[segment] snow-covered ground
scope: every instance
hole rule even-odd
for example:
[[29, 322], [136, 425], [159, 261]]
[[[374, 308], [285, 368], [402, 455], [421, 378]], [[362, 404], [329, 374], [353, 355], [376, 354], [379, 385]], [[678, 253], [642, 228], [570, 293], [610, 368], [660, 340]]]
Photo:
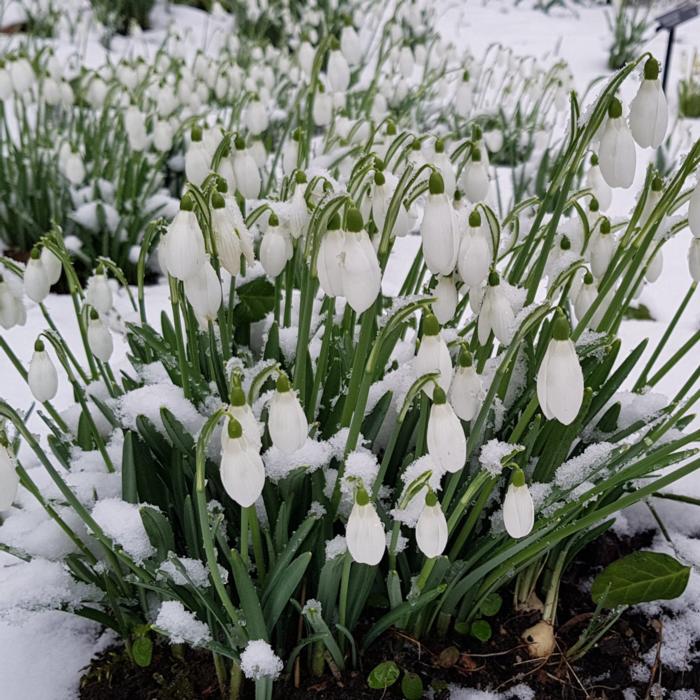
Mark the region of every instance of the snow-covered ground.
[[[575, 12], [558, 10], [549, 15], [528, 8], [528, 1], [515, 8], [506, 0], [473, 1], [445, 3], [438, 24], [443, 34], [461, 45], [467, 44], [477, 56], [490, 44], [497, 41], [520, 53], [561, 56], [571, 65], [578, 90], [584, 90], [592, 80], [607, 73], [606, 62], [610, 35], [603, 8], [576, 6]], [[75, 697], [81, 672], [95, 651], [105, 646], [106, 638], [94, 624], [60, 612], [38, 612], [0, 623], [0, 696], [9, 700], [64, 700]], [[646, 337], [650, 338], [647, 354], [651, 353], [690, 282], [687, 267], [688, 231], [665, 246], [662, 278], [645, 289], [640, 300], [647, 305], [656, 321], [627, 321], [622, 328], [623, 354]], [[27, 324], [2, 334], [24, 363], [28, 363], [35, 338], [46, 325], [38, 307], [29, 307]], [[0, 394], [15, 407], [26, 410], [32, 403], [31, 393], [6, 357], [0, 354]], [[692, 506], [676, 506], [665, 500], [655, 505], [668, 526], [689, 538], [700, 535], [700, 523]], [[679, 28], [675, 58], [671, 71], [669, 96], [673, 112], [681, 51], [700, 45], [700, 19]], [[67, 338], [76, 338], [75, 351], [80, 352], [72, 306], [68, 297], [52, 295], [45, 302], [52, 316]], [[700, 326], [700, 304], [694, 299], [661, 356], [662, 363]], [[385, 279], [385, 292], [395, 292], [397, 275], [413, 258], [418, 239], [401, 239]], [[697, 366], [697, 354], [692, 353], [661, 381], [657, 389], [672, 396]], [[700, 587], [696, 577], [677, 609], [688, 608], [692, 614], [687, 623], [688, 640], [692, 635], [692, 615], [699, 618]], [[154, 319], [167, 305], [167, 289], [161, 285], [148, 290], [148, 314]], [[11, 587], [16, 558], [0, 553], [0, 592]], [[636, 186], [627, 191], [616, 190], [611, 213], [623, 216], [630, 209]], [[673, 491], [700, 498], [700, 475], [694, 475], [674, 485]], [[623, 517], [620, 528], [634, 528], [639, 521], [653, 523], [644, 505]], [[700, 565], [697, 542], [683, 538], [684, 547], [677, 553]], [[666, 35], [662, 33], [652, 37], [647, 47], [660, 59], [665, 55]], [[192, 26], [199, 26], [206, 32], [204, 15], [188, 8], [180, 16]], [[135, 46], [142, 48], [149, 43], [148, 33], [128, 43], [125, 39], [116, 45], [117, 51], [126, 53]], [[54, 403], [61, 409], [73, 402], [68, 386], [64, 382]], [[126, 361], [126, 344], [116, 341], [114, 367]], [[105, 52], [98, 45], [89, 49], [90, 62], [102, 60]], [[124, 294], [117, 299], [117, 309], [126, 316], [130, 308]], [[41, 433], [44, 425], [36, 415], [31, 418], [31, 428]], [[152, 36], [155, 46], [160, 36], [157, 29]], [[683, 637], [674, 639], [676, 646], [683, 646]], [[644, 167], [637, 167], [638, 177], [643, 177]]]

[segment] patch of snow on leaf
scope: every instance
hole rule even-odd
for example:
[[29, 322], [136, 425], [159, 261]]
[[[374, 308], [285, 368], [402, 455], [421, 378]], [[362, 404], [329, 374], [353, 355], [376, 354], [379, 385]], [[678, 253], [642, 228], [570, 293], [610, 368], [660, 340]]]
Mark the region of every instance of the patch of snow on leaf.
[[265, 678], [268, 679], [274, 679], [278, 677], [283, 668], [283, 662], [273, 651], [269, 644], [263, 640], [250, 640], [240, 656], [240, 661], [241, 669], [246, 678], [256, 680]]
[[211, 640], [211, 635], [208, 627], [205, 623], [201, 622], [190, 612], [186, 610], [180, 601], [164, 601], [161, 606], [154, 625], [164, 631], [172, 644], [188, 644], [192, 646], [200, 646]]
[[140, 506], [114, 498], [101, 500], [93, 507], [92, 516], [104, 531], [106, 535], [123, 548], [126, 553], [133, 558], [136, 563], [141, 563], [154, 554], [156, 550], [151, 544], [142, 521], [140, 511]]

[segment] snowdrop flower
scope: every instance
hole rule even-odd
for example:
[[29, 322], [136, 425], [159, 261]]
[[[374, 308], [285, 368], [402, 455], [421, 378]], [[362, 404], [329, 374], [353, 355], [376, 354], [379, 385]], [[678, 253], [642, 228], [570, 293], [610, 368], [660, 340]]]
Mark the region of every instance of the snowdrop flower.
[[469, 225], [461, 240], [457, 264], [460, 277], [470, 287], [479, 287], [488, 276], [490, 267], [492, 261], [491, 244], [488, 232], [483, 229], [480, 213], [475, 209], [469, 216]]
[[556, 419], [564, 425], [570, 425], [578, 414], [583, 401], [584, 387], [583, 375], [574, 344], [570, 337], [570, 329], [568, 321], [561, 311], [557, 311], [552, 328], [552, 335], [537, 375], [537, 394], [541, 409], [547, 419]]
[[430, 489], [425, 497], [425, 505], [417, 521], [415, 531], [417, 544], [422, 553], [429, 558], [440, 556], [446, 547], [448, 536], [448, 528], [446, 519], [436, 494]]
[[342, 52], [337, 48], [332, 48], [328, 55], [327, 75], [331, 90], [337, 93], [345, 93], [349, 87], [350, 81], [350, 70], [347, 62]]
[[480, 411], [483, 390], [481, 378], [473, 366], [471, 354], [463, 347], [459, 357], [458, 366], [455, 372], [450, 389], [449, 399], [456, 415], [462, 420], [471, 421]]
[[219, 192], [215, 192], [212, 196], [212, 226], [217, 253], [220, 263], [231, 276], [237, 276], [240, 272], [242, 254], [250, 265], [254, 260], [254, 256], [252, 236], [246, 226], [237, 204], [232, 197], [225, 197]]
[[449, 275], [454, 268], [457, 256], [457, 238], [455, 228], [454, 213], [444, 189], [444, 182], [442, 176], [436, 172], [432, 172], [429, 179], [429, 192], [420, 229], [423, 253], [427, 267], [432, 274]]
[[19, 477], [16, 471], [16, 467], [15, 458], [10, 448], [9, 442], [4, 432], [0, 428], [0, 511], [8, 510], [11, 506], [16, 497], [19, 484]]
[[34, 73], [30, 63], [25, 57], [22, 57], [12, 62], [9, 67], [13, 87], [16, 94], [21, 95], [25, 93], [30, 88], [34, 82]]
[[29, 298], [37, 303], [42, 303], [49, 293], [50, 289], [50, 281], [45, 268], [41, 261], [41, 257], [40, 250], [35, 247], [32, 251], [24, 272], [24, 288], [26, 293]]
[[0, 100], [3, 101], [7, 100], [11, 97], [12, 93], [12, 83], [10, 74], [8, 69], [0, 65]]
[[477, 330], [479, 343], [484, 345], [492, 331], [499, 342], [506, 344], [510, 339], [510, 330], [514, 320], [513, 310], [500, 282], [497, 272], [493, 271], [488, 275], [488, 282], [479, 314]]
[[655, 283], [661, 275], [663, 268], [663, 253], [661, 248], [659, 248], [651, 255], [645, 274], [646, 280], [650, 283]]
[[299, 239], [306, 231], [310, 218], [310, 214], [305, 196], [307, 181], [305, 174], [301, 171], [297, 171], [295, 175], [295, 188], [292, 196], [286, 211], [286, 225], [291, 235], [295, 239]]
[[0, 274], [0, 326], [8, 330], [20, 322], [20, 312], [18, 304], [22, 305], [14, 296], [8, 284], [5, 280], [2, 274]]
[[608, 113], [608, 119], [601, 137], [599, 152], [599, 164], [602, 175], [609, 186], [614, 187], [629, 188], [632, 184], [634, 179], [636, 164], [636, 151], [634, 139], [622, 115], [622, 103], [616, 98], [612, 98]]
[[185, 295], [199, 319], [206, 321], [213, 321], [217, 316], [222, 300], [222, 294], [221, 283], [216, 272], [207, 258], [195, 273], [187, 278], [184, 282], [184, 289]]
[[607, 210], [610, 206], [612, 199], [612, 190], [605, 180], [600, 169], [598, 156], [594, 154], [591, 157], [591, 166], [588, 171], [586, 178], [586, 184], [591, 190], [600, 207], [603, 211]]
[[382, 559], [386, 546], [386, 538], [383, 525], [374, 507], [370, 502], [369, 496], [361, 483], [357, 489], [355, 501], [346, 525], [346, 540], [348, 551], [355, 562], [372, 566], [376, 566]]
[[689, 227], [694, 237], [700, 238], [700, 177], [692, 193], [689, 201], [688, 218]]
[[319, 246], [316, 264], [319, 283], [324, 293], [330, 297], [343, 296], [341, 257], [344, 246], [345, 235], [340, 228], [340, 217], [336, 213], [329, 222], [327, 232], [321, 239]]
[[104, 362], [108, 362], [113, 351], [113, 340], [110, 332], [100, 318], [98, 313], [95, 309], [91, 309], [87, 332], [89, 348], [96, 358]]
[[174, 131], [172, 125], [166, 120], [156, 120], [154, 125], [153, 136], [153, 142], [154, 146], [159, 152], [164, 153], [169, 152], [172, 148]]
[[371, 201], [371, 211], [372, 217], [379, 233], [382, 234], [385, 224], [386, 218], [396, 185], [396, 181], [388, 182], [387, 179], [388, 174], [378, 169], [374, 175], [374, 183], [372, 188]]
[[181, 200], [180, 209], [170, 224], [165, 238], [163, 259], [167, 273], [176, 278], [183, 281], [196, 274], [206, 261], [206, 253], [203, 235], [193, 209], [195, 200], [187, 193]]
[[645, 148], [649, 147], [658, 148], [663, 142], [668, 127], [668, 106], [659, 77], [659, 63], [651, 56], [646, 62], [644, 68], [644, 77], [637, 94], [630, 104], [630, 112], [629, 119], [631, 132], [634, 139], [641, 147]]
[[435, 150], [433, 161], [434, 166], [438, 169], [443, 179], [445, 191], [449, 197], [453, 197], [456, 189], [456, 177], [454, 167], [449, 156], [445, 151], [444, 141], [441, 139], [436, 139], [434, 148]]
[[432, 295], [436, 297], [436, 301], [431, 304], [432, 311], [440, 324], [444, 325], [453, 319], [456, 311], [458, 300], [457, 289], [454, 280], [450, 277], [440, 277], [435, 287], [432, 291]]
[[647, 195], [639, 221], [639, 227], [643, 226], [646, 224], [661, 198], [663, 187], [663, 180], [657, 175], [652, 180], [650, 189]]
[[315, 50], [308, 41], [304, 41], [299, 48], [298, 59], [300, 67], [307, 77], [311, 77], [313, 63], [315, 55]]
[[457, 87], [455, 92], [454, 103], [455, 111], [461, 118], [465, 119], [468, 117], [472, 107], [472, 90], [469, 83], [470, 76], [468, 71], [464, 71], [462, 78]]
[[312, 110], [312, 115], [314, 123], [317, 127], [321, 127], [328, 126], [331, 122], [333, 111], [333, 100], [331, 95], [325, 92], [324, 86], [319, 83], [318, 88], [318, 92], [314, 98]]
[[[230, 407], [228, 413], [240, 423], [243, 431], [243, 435], [249, 443], [259, 450], [262, 443], [262, 434], [261, 427], [256, 418], [250, 406], [246, 401], [245, 394], [240, 384], [234, 380], [234, 384], [231, 393]], [[222, 433], [222, 447], [224, 447], [228, 434], [228, 425], [229, 419], [227, 416]]]
[[62, 265], [60, 259], [47, 247], [45, 245], [42, 249], [40, 258], [46, 274], [49, 280], [50, 285], [52, 286], [57, 283], [60, 278], [62, 271]]
[[86, 173], [82, 158], [80, 156], [75, 150], [70, 150], [65, 159], [62, 170], [63, 173], [70, 183], [77, 186], [84, 181]]
[[244, 121], [246, 128], [254, 137], [264, 132], [268, 126], [268, 118], [265, 106], [256, 95], [248, 104], [245, 110]]
[[284, 175], [290, 175], [297, 166], [298, 162], [299, 146], [299, 142], [301, 138], [301, 132], [299, 128], [296, 128], [293, 133], [291, 139], [285, 141], [282, 150], [282, 164]]
[[471, 158], [464, 167], [461, 177], [461, 188], [469, 201], [476, 203], [485, 200], [489, 192], [490, 186], [487, 167], [483, 159], [483, 154], [479, 148], [473, 147], [471, 151]]
[[499, 129], [493, 129], [484, 132], [483, 137], [486, 146], [491, 153], [498, 153], [503, 146], [504, 140], [503, 132]]
[[227, 494], [237, 503], [244, 508], [252, 506], [262, 493], [265, 481], [265, 472], [263, 462], [256, 447], [246, 439], [240, 422], [235, 417], [229, 416], [226, 427], [226, 438], [222, 447], [220, 470], [221, 480]]
[[268, 422], [268, 428], [272, 442], [279, 450], [286, 454], [292, 454], [303, 446], [307, 438], [309, 428], [307, 419], [295, 392], [291, 390], [288, 379], [284, 374], [280, 374], [277, 380], [275, 393], [270, 403]]
[[38, 401], [42, 403], [50, 400], [54, 398], [57, 392], [58, 382], [57, 372], [49, 356], [45, 350], [44, 344], [39, 338], [35, 343], [33, 355], [29, 365], [27, 381], [33, 396]]
[[415, 66], [413, 54], [409, 46], [405, 45], [400, 48], [398, 62], [399, 69], [404, 78], [407, 79], [411, 78], [414, 71], [414, 66]]
[[503, 518], [506, 531], [512, 537], [518, 539], [526, 536], [531, 532], [534, 525], [534, 504], [525, 480], [525, 475], [519, 467], [515, 467], [503, 503]]
[[[414, 371], [418, 377], [435, 372], [438, 372], [437, 383], [445, 392], [449, 389], [452, 380], [453, 372], [452, 362], [448, 348], [440, 333], [440, 327], [435, 316], [427, 313], [423, 321], [423, 336], [419, 347], [414, 359]], [[432, 398], [434, 393], [433, 382], [429, 382], [422, 387], [425, 393]]]
[[688, 262], [690, 274], [694, 282], [700, 283], [700, 238], [693, 237], [691, 241], [688, 256]]
[[589, 252], [592, 272], [595, 277], [600, 279], [606, 272], [614, 254], [616, 244], [614, 236], [611, 232], [610, 221], [605, 217], [603, 217], [598, 230], [592, 236]]
[[[584, 274], [583, 283], [576, 296], [574, 302], [574, 309], [577, 320], [581, 321], [588, 310], [596, 300], [598, 293], [594, 283], [594, 276], [588, 271]], [[595, 328], [592, 318], [588, 323], [588, 328]]]
[[188, 181], [197, 186], [200, 187], [210, 172], [211, 160], [210, 154], [202, 138], [202, 130], [199, 126], [194, 126], [191, 131], [191, 142], [185, 156], [185, 171]]
[[350, 208], [346, 214], [347, 228], [340, 257], [341, 279], [343, 294], [354, 311], [359, 314], [368, 309], [375, 301], [380, 293], [381, 285], [381, 271], [375, 250], [367, 233], [364, 229], [361, 214], [356, 208]]
[[249, 150], [245, 147], [245, 143], [242, 137], [236, 137], [235, 142], [235, 151], [233, 157], [233, 169], [236, 183], [238, 190], [245, 199], [253, 199], [259, 196], [261, 184], [261, 179], [259, 171], [254, 159]]
[[462, 469], [466, 460], [466, 440], [462, 426], [451, 405], [447, 403], [445, 391], [438, 384], [433, 391], [433, 403], [430, 412], [427, 429], [427, 444], [428, 452], [438, 466], [447, 472], [454, 473]]
[[340, 49], [347, 62], [351, 66], [356, 66], [362, 61], [362, 48], [360, 40], [354, 27], [350, 24], [346, 24], [341, 31], [340, 42]]
[[104, 268], [100, 263], [97, 269], [96, 273], [89, 278], [87, 282], [86, 293], [86, 299], [87, 303], [96, 309], [99, 313], [104, 314], [108, 313], [111, 309], [113, 305], [113, 300], [112, 291], [106, 276]]
[[288, 236], [280, 230], [279, 224], [279, 220], [276, 214], [272, 213], [269, 218], [267, 230], [263, 236], [260, 247], [260, 261], [267, 275], [273, 278], [277, 277], [281, 273], [290, 257], [291, 241]]

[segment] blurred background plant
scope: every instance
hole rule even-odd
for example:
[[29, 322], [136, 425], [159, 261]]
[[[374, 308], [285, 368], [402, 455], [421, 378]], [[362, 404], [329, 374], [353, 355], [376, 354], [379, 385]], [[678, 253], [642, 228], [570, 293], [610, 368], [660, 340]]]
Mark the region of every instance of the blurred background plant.
[[638, 56], [644, 43], [647, 39], [650, 26], [649, 19], [651, 4], [641, 3], [630, 0], [617, 0], [613, 3], [614, 9], [609, 13], [605, 13], [612, 36], [612, 42], [609, 52], [608, 65], [610, 69], [617, 70]]

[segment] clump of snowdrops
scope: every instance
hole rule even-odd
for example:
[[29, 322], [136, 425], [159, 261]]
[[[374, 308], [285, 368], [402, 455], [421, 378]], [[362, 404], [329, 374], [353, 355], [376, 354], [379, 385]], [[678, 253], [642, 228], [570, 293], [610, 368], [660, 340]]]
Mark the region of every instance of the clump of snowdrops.
[[[656, 61], [647, 54], [612, 77], [582, 118], [572, 92], [568, 136], [559, 147], [543, 198], [532, 197], [496, 214], [482, 130], [415, 132], [388, 120], [347, 119], [348, 132], [330, 149], [338, 124], [318, 117], [330, 85], [340, 95], [347, 87], [350, 49], [329, 39], [318, 42], [299, 112], [305, 116], [285, 135], [265, 185], [244, 130], [194, 123], [185, 160], [187, 184], [173, 221], [155, 220], [144, 236], [137, 268], [138, 290], [126, 328], [130, 367], [113, 369], [113, 286], [107, 277], [125, 281], [117, 266], [103, 259], [83, 289], [59, 229], [42, 238], [25, 269], [5, 259], [0, 294], [3, 326], [20, 311], [22, 290], [41, 299], [61, 267], [69, 281], [87, 365], [44, 311], [50, 327], [39, 336], [28, 369], [1, 337], [0, 344], [30, 386], [50, 431], [46, 445], [38, 442], [17, 410], [0, 401], [6, 425], [0, 455], [3, 508], [11, 506], [19, 482], [37, 501], [69, 540], [64, 562], [79, 588], [64, 606], [119, 632], [136, 663], [148, 664], [153, 634], [211, 650], [223, 691], [236, 698], [245, 679], [255, 683], [257, 697], [270, 697], [274, 680], [283, 674], [343, 672], [392, 625], [419, 637], [470, 629], [498, 594], [510, 591], [517, 609], [539, 608], [543, 619], [525, 634], [534, 657], [552, 653], [561, 574], [578, 550], [605, 531], [619, 512], [698, 468], [696, 431], [685, 433], [698, 392], [698, 369], [668, 402], [652, 388], [698, 340], [697, 333], [660, 369], [655, 363], [700, 280], [700, 188], [687, 183], [700, 165], [700, 143], [664, 181], [650, 169], [628, 219], [607, 218], [611, 189], [633, 185], [637, 147], [656, 148], [665, 135], [667, 114]], [[692, 232], [689, 291], [649, 361], [639, 367], [646, 340], [623, 358], [617, 331], [641, 286], [659, 276], [664, 242], [689, 226]], [[153, 249], [169, 285], [171, 309], [157, 323], [146, 316], [145, 264]], [[387, 268], [409, 234], [420, 235], [420, 247], [393, 295], [386, 293]], [[616, 96], [621, 83], [642, 70], [642, 84], [628, 110]], [[70, 383], [78, 407], [62, 414], [51, 403], [61, 382]], [[91, 489], [77, 489], [82, 461], [90, 462]], [[585, 188], [571, 187], [584, 163], [587, 171]], [[17, 458], [18, 442], [24, 441], [34, 457]], [[31, 563], [34, 554], [16, 547], [11, 552]]]

